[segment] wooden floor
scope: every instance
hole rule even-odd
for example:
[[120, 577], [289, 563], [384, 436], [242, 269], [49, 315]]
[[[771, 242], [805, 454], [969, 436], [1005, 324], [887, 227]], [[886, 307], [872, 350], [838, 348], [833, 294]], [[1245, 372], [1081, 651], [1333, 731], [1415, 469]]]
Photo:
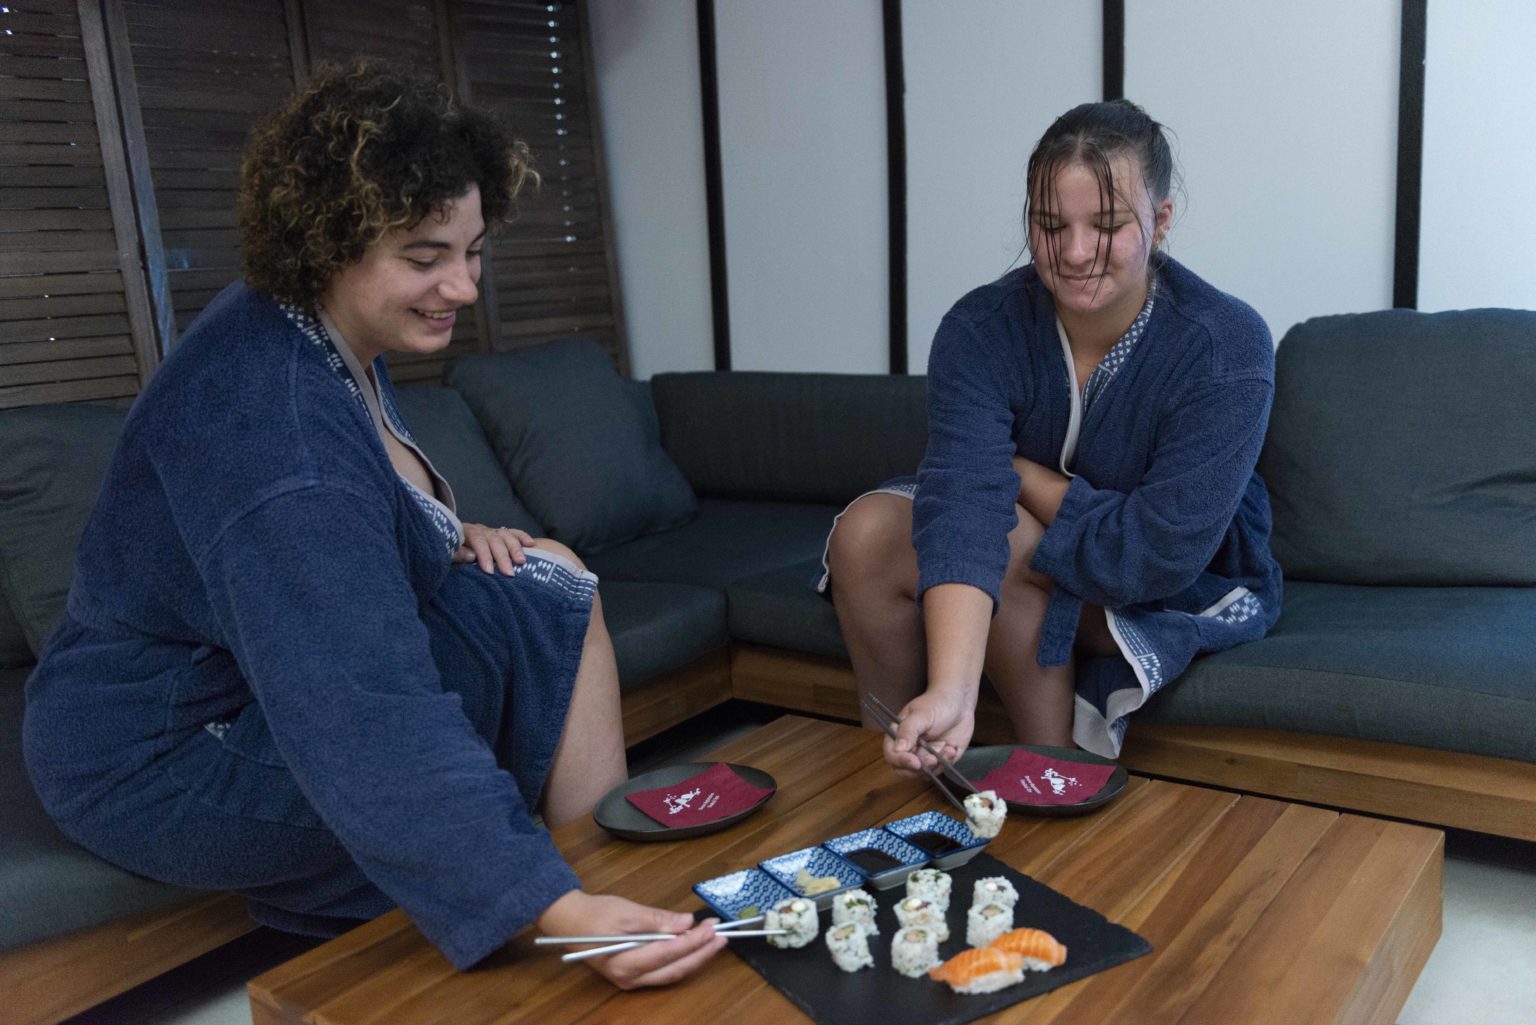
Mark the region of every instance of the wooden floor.
[[[1391, 1025], [1441, 931], [1442, 834], [1431, 829], [1135, 777], [1122, 796], [1099, 813], [1077, 818], [1013, 818], [988, 853], [1146, 936], [1155, 952], [1014, 1007], [990, 1020], [1014, 1023], [1149, 1022], [1336, 1023], [1340, 1025]], [[384, 1025], [654, 1021], [729, 1021], [736, 1025], [804, 1020], [796, 1009], [730, 954], [680, 987], [622, 994], [590, 971], [574, 971], [521, 937], [472, 973], [456, 973], [397, 911], [265, 974], [250, 984], [254, 1025]], [[778, 779], [779, 793], [762, 811], [729, 831], [675, 845], [615, 843], [588, 820], [557, 830], [556, 840], [588, 888], [669, 906], [689, 906], [691, 884], [862, 826], [943, 805], [925, 784], [894, 777], [880, 758], [877, 734], [789, 716], [729, 745], [719, 755], [764, 768]]]

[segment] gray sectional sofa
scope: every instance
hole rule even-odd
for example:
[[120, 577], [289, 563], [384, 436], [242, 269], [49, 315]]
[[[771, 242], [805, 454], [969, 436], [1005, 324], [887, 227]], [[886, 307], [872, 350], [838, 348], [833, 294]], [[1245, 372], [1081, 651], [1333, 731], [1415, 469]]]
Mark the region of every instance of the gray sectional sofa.
[[[1287, 573], [1285, 613], [1269, 638], [1199, 661], [1135, 718], [1123, 759], [1139, 771], [1536, 840], [1536, 418], [1536, 312], [1480, 311], [1427, 315], [1395, 311], [1309, 320], [1281, 342], [1276, 403], [1261, 466], [1273, 494], [1276, 552]], [[621, 672], [627, 739], [632, 743], [733, 697], [819, 714], [855, 718], [855, 692], [832, 608], [811, 590], [827, 529], [843, 503], [882, 480], [915, 467], [926, 438], [922, 377], [746, 373], [660, 374], [648, 382], [620, 381], [594, 345], [567, 341], [515, 353], [457, 360], [440, 386], [402, 386], [398, 401], [424, 449], [455, 486], [465, 519], [536, 529], [573, 545], [596, 573]], [[249, 928], [237, 903], [225, 895], [198, 895], [136, 878], [74, 847], [52, 827], [31, 793], [20, 760], [22, 682], [62, 610], [74, 546], [122, 421], [122, 409], [65, 405], [0, 413], [0, 949], [0, 971], [38, 990], [37, 1021], [60, 1017], [115, 988], [46, 1010], [60, 972], [111, 974], [120, 990]], [[986, 698], [978, 740], [1007, 739], [999, 705]]]

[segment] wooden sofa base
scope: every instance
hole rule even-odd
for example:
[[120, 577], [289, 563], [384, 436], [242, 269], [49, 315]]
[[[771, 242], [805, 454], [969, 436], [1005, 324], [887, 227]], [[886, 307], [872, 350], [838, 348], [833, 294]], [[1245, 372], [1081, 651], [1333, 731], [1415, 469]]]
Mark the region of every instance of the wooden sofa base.
[[[1536, 764], [1384, 743], [1271, 730], [1141, 724], [1130, 730], [1120, 761], [1130, 769], [1142, 773], [1383, 816], [1536, 841]], [[760, 646], [739, 645], [732, 652], [731, 679], [733, 697], [846, 720], [859, 719], [855, 683], [846, 662]], [[994, 695], [983, 694], [976, 734], [978, 743], [1002, 743], [1011, 739], [1007, 717]]]
[[0, 979], [4, 979], [5, 1020], [22, 1025], [50, 1025], [85, 1010], [244, 935], [256, 927], [241, 897], [219, 893], [178, 908], [120, 920], [0, 954]]

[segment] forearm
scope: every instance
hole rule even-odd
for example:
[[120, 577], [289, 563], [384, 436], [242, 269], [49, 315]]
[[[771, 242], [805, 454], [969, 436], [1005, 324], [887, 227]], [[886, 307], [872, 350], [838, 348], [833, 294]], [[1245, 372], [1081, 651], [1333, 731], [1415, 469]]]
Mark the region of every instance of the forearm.
[[1064, 475], [1020, 456], [1015, 456], [1013, 462], [1014, 468], [1020, 478], [1019, 504], [1043, 525], [1049, 526], [1055, 517], [1070, 485], [1070, 479]]
[[923, 615], [927, 642], [929, 693], [939, 693], [974, 708], [978, 694], [993, 606], [990, 596], [977, 588], [966, 584], [951, 583], [933, 586], [923, 596]]

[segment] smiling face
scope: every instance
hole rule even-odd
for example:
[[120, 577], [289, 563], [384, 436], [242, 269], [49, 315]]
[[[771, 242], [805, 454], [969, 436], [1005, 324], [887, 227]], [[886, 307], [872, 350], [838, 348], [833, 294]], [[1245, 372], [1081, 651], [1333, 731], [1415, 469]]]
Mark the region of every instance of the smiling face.
[[472, 185], [461, 197], [413, 227], [391, 231], [366, 249], [361, 259], [334, 274], [323, 295], [321, 303], [363, 367], [384, 352], [433, 353], [445, 348], [450, 339], [459, 309], [476, 302], [485, 230], [478, 187]]
[[1080, 318], [1130, 323], [1144, 303], [1148, 286], [1148, 264], [1155, 243], [1166, 232], [1172, 216], [1172, 200], [1165, 198], [1156, 204], [1149, 195], [1139, 167], [1127, 152], [1109, 157], [1114, 202], [1093, 169], [1078, 160], [1065, 163], [1055, 175], [1047, 195], [1032, 196], [1028, 241], [1040, 278], [1052, 294], [1059, 314], [1066, 320]]

